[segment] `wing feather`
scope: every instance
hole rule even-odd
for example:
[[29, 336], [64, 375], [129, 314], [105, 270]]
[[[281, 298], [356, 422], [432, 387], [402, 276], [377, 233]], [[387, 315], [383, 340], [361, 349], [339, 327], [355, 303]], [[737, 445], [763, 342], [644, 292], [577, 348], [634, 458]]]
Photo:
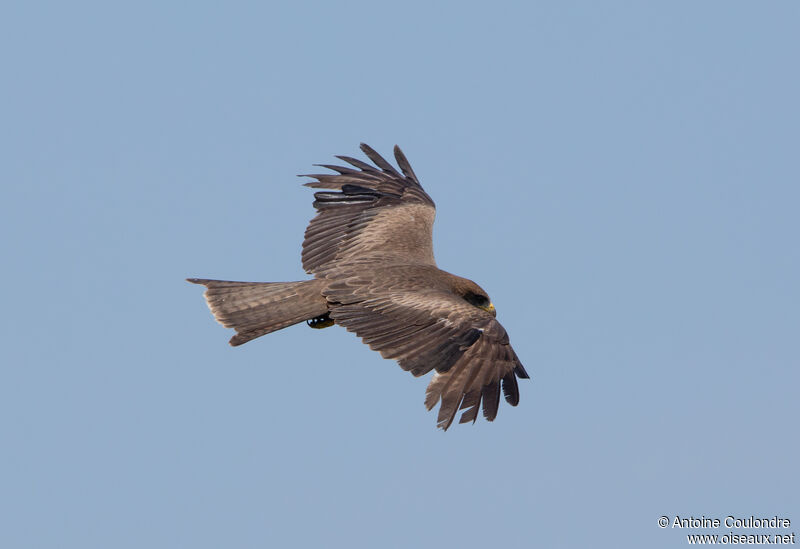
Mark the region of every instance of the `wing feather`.
[[474, 391], [474, 390], [466, 394], [462, 402], [461, 409], [465, 409], [465, 411], [460, 418], [459, 423], [475, 422], [479, 411], [480, 411], [480, 407], [482, 395], [482, 391], [480, 390]]
[[484, 386], [482, 390], [483, 402], [483, 414], [486, 420], [493, 421], [496, 417], [498, 411], [500, 399], [500, 391], [501, 391], [499, 382], [495, 380]]
[[396, 178], [402, 177], [394, 168], [394, 167], [372, 148], [363, 142], [360, 147], [363, 152], [369, 157], [372, 162], [386, 173]]
[[372, 166], [358, 159], [343, 155], [336, 155], [336, 158], [348, 163], [364, 172], [369, 173], [378, 173], [374, 166]]
[[304, 269], [311, 273], [319, 273], [333, 268], [342, 263], [355, 260], [365, 261], [372, 257], [385, 261], [392, 258], [396, 261], [434, 264], [432, 245], [432, 227], [435, 214], [435, 204], [421, 186], [406, 157], [399, 148], [395, 146], [395, 156], [400, 168], [400, 172], [368, 145], [362, 143], [361, 148], [374, 165], [346, 156], [336, 157], [352, 166], [348, 167], [325, 164], [320, 166], [337, 173], [323, 174], [309, 174], [315, 181], [307, 182], [306, 186], [330, 190], [316, 193], [314, 205], [318, 212], [307, 228], [303, 245], [302, 259]]
[[404, 154], [401, 149], [397, 146], [395, 146], [394, 151], [395, 157], [401, 170], [406, 177], [418, 183], [419, 183], [417, 178], [409, 162]]

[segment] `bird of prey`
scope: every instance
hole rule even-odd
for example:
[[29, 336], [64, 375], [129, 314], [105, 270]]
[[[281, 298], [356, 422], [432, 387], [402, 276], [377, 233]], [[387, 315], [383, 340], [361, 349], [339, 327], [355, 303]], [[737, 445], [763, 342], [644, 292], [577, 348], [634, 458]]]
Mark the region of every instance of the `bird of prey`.
[[347, 156], [336, 156], [350, 166], [319, 165], [336, 173], [307, 175], [315, 180], [304, 185], [328, 190], [314, 193], [317, 214], [306, 228], [302, 251], [302, 266], [314, 279], [294, 282], [238, 282], [192, 278], [187, 281], [206, 286], [205, 298], [217, 322], [238, 332], [229, 341], [234, 347], [266, 334], [305, 321], [310, 327], [319, 329], [337, 324], [354, 333], [386, 359], [395, 359], [401, 367], [417, 377], [435, 370], [426, 392], [424, 404], [429, 411], [441, 400], [436, 426], [448, 430], [459, 410], [463, 410], [459, 423], [474, 422], [482, 404], [484, 417], [492, 422], [498, 413], [501, 390], [507, 402], [515, 407], [520, 399], [517, 379], [529, 377], [510, 344], [507, 332], [496, 319], [496, 310], [485, 291], [473, 281], [440, 270], [435, 263], [432, 246], [432, 232], [436, 204], [423, 189], [403, 152], [395, 145], [394, 152], [400, 172], [370, 147], [363, 143], [360, 148], [375, 165]]

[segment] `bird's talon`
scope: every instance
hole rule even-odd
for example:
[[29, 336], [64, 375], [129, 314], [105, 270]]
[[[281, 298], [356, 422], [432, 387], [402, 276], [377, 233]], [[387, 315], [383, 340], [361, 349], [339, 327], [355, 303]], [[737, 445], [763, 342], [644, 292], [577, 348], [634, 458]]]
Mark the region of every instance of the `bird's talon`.
[[307, 325], [314, 329], [323, 329], [334, 325], [334, 321], [330, 317], [328, 312], [324, 315], [307, 320]]

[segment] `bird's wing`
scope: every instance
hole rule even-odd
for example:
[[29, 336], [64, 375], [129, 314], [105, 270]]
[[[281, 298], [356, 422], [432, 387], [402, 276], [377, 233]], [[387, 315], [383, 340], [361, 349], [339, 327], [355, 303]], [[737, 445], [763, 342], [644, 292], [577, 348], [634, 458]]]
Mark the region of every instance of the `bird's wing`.
[[369, 146], [361, 143], [361, 149], [376, 166], [345, 156], [336, 157], [354, 167], [321, 165], [338, 173], [307, 175], [317, 180], [305, 184], [310, 187], [334, 190], [315, 193], [314, 206], [319, 212], [306, 229], [302, 255], [303, 268], [310, 273], [319, 273], [354, 258], [364, 261], [371, 259], [384, 262], [419, 263], [434, 265], [432, 245], [432, 230], [435, 214], [435, 204], [423, 189], [402, 151], [395, 146], [394, 153], [402, 174]]
[[[425, 405], [430, 410], [441, 400], [437, 423], [440, 428], [448, 429], [459, 410], [464, 410], [460, 422], [475, 421], [482, 402], [484, 417], [491, 422], [497, 415], [501, 390], [509, 404], [516, 406], [519, 400], [517, 378], [529, 377], [511, 346], [505, 330], [492, 314], [468, 303], [455, 294], [439, 289], [421, 289], [417, 291], [387, 289], [384, 285], [353, 285], [353, 278], [331, 282], [325, 292], [328, 301], [337, 303], [330, 311], [331, 317], [339, 324], [358, 335], [367, 344], [385, 358], [396, 359], [402, 368], [417, 376], [436, 370], [426, 391]], [[368, 279], [368, 273], [362, 272], [359, 278]]]

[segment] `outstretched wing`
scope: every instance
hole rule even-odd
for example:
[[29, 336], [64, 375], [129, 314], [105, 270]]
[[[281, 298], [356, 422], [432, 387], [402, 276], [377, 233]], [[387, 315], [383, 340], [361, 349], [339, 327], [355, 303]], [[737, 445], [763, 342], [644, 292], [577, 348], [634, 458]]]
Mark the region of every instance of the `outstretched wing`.
[[345, 156], [336, 157], [354, 167], [320, 165], [338, 173], [307, 175], [317, 180], [305, 184], [310, 187], [334, 190], [331, 192], [316, 192], [314, 206], [319, 212], [306, 229], [302, 255], [303, 268], [310, 273], [319, 273], [355, 258], [362, 262], [374, 260], [388, 262], [435, 264], [432, 246], [432, 230], [435, 214], [435, 204], [423, 189], [402, 151], [395, 145], [394, 152], [401, 173], [365, 143], [360, 148], [376, 166]]
[[367, 344], [386, 358], [397, 360], [401, 367], [417, 376], [436, 370], [426, 392], [425, 405], [430, 410], [441, 400], [437, 425], [446, 430], [451, 424], [459, 410], [464, 410], [460, 422], [475, 421], [482, 404], [484, 417], [491, 422], [496, 417], [502, 390], [508, 403], [515, 407], [520, 399], [516, 377], [529, 378], [527, 373], [510, 345], [507, 333], [493, 315], [466, 302], [458, 296], [438, 288], [424, 288], [414, 291], [391, 288], [404, 277], [403, 268], [398, 268], [394, 282], [381, 277], [380, 286], [368, 284], [369, 273], [362, 271], [358, 276], [330, 282], [325, 292], [329, 301], [339, 303], [331, 308], [331, 317], [339, 324], [358, 335]]

